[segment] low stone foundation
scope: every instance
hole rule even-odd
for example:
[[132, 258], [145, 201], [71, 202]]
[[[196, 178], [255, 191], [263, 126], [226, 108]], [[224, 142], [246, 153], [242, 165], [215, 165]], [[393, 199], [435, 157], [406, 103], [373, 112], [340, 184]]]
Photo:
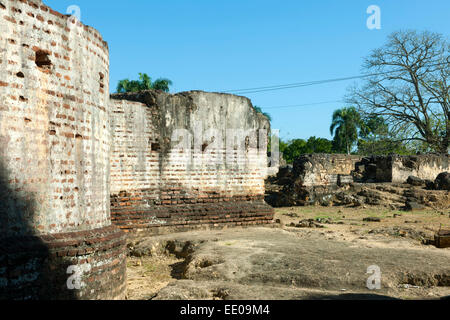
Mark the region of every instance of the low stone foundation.
[[274, 209], [268, 205], [261, 199], [254, 198], [244, 199], [234, 199], [234, 201], [219, 201], [204, 203], [183, 204], [154, 206], [150, 207], [143, 207], [127, 206], [125, 202], [121, 201], [116, 197], [112, 199], [111, 218], [113, 223], [125, 231], [131, 231], [144, 230], [149, 234], [159, 234], [168, 232], [190, 230], [200, 227], [209, 228], [221, 228], [227, 226], [245, 226], [259, 224], [266, 224], [271, 223], [273, 219]]
[[[87, 231], [37, 236], [26, 236], [5, 238], [1, 239], [0, 260], [0, 300], [68, 300], [81, 299], [85, 300], [110, 299], [124, 299], [126, 295], [126, 234], [114, 226]], [[76, 284], [76, 277], [79, 271], [80, 276], [81, 289], [69, 289], [70, 284]]]

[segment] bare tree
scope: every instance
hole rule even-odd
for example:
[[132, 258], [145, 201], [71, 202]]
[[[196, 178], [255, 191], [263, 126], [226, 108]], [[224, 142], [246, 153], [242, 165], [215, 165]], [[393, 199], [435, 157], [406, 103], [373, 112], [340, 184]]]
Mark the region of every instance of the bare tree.
[[361, 113], [372, 114], [385, 118], [392, 132], [398, 137], [398, 141], [422, 143], [426, 144], [430, 150], [447, 153], [449, 149], [450, 131], [449, 78], [450, 73], [449, 62], [450, 43], [440, 34], [428, 32], [402, 31], [390, 34], [387, 44], [381, 48], [375, 50], [366, 58], [363, 66], [365, 74], [363, 85], [353, 87], [350, 94], [347, 98], [347, 102], [357, 106]]

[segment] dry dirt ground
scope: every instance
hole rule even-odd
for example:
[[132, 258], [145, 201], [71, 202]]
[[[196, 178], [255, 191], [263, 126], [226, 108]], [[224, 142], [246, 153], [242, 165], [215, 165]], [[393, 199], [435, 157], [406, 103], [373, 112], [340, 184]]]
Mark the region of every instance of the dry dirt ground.
[[[238, 228], [215, 231], [196, 231], [141, 239], [129, 245], [130, 256], [128, 262], [128, 299], [238, 299], [262, 300], [262, 299], [437, 299], [450, 297], [450, 248], [442, 249], [421, 243], [424, 239], [431, 238], [439, 228], [450, 229], [450, 212], [424, 211], [410, 213], [373, 208], [359, 209], [343, 208], [296, 207], [276, 209], [277, 223], [270, 227]], [[381, 289], [368, 290], [367, 279], [372, 275], [367, 273], [368, 266], [379, 266], [381, 273]], [[381, 218], [380, 222], [363, 221], [366, 218]]]

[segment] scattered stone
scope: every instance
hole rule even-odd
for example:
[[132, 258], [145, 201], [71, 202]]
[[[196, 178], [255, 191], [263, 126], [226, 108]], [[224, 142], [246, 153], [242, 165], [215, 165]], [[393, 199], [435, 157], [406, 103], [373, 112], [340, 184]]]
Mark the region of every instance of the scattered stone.
[[434, 241], [437, 248], [449, 248], [450, 246], [450, 230], [441, 230], [437, 233], [436, 233]]
[[423, 245], [435, 245], [435, 243], [434, 239], [423, 239], [422, 242]]
[[302, 220], [296, 225], [294, 226], [297, 228], [325, 228], [323, 227], [325, 226], [321, 225], [312, 219], [304, 219], [306, 220]]
[[435, 185], [434, 181], [429, 180], [425, 180], [426, 189], [429, 190], [435, 190]]
[[333, 224], [333, 222], [331, 218], [316, 218], [315, 221], [323, 224]]
[[368, 233], [374, 234], [378, 234], [387, 236], [398, 237], [402, 237], [404, 238], [406, 237], [423, 242], [423, 239], [427, 239], [428, 237], [424, 232], [415, 230], [415, 229], [407, 227], [383, 227], [375, 230], [372, 230]]
[[389, 208], [392, 210], [397, 210], [398, 209], [395, 205], [391, 204], [389, 204]]
[[409, 176], [407, 180], [407, 183], [414, 186], [421, 186], [425, 184], [425, 181], [415, 176]]
[[299, 216], [298, 214], [294, 213], [286, 213], [282, 215], [287, 216], [293, 218], [298, 218]]
[[413, 211], [424, 210], [425, 208], [425, 207], [421, 205], [414, 201], [407, 201], [405, 206], [405, 210], [408, 211]]
[[381, 222], [381, 218], [375, 217], [367, 217], [363, 219], [363, 221], [368, 222]]
[[440, 174], [439, 174], [436, 179], [434, 185], [435, 183], [435, 188], [438, 190], [446, 190], [450, 191], [450, 173], [448, 172], [444, 172]]
[[408, 284], [401, 284], [399, 287], [406, 289], [412, 288], [416, 288], [417, 289], [421, 287], [417, 286]]

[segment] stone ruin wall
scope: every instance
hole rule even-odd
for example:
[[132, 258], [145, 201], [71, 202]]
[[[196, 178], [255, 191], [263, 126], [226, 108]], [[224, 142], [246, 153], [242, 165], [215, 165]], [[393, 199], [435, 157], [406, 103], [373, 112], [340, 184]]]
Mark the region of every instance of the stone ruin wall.
[[302, 156], [295, 161], [293, 167], [294, 175], [299, 178], [301, 185], [306, 187], [319, 186], [332, 186], [338, 184], [338, 180], [341, 176], [345, 177], [350, 175], [355, 169], [355, 165], [363, 158], [359, 156], [336, 154], [311, 154]]
[[414, 176], [424, 180], [434, 181], [440, 173], [450, 171], [449, 159], [449, 155], [432, 154], [408, 156], [396, 156], [398, 155], [365, 157], [352, 155], [326, 154], [313, 154], [299, 157], [294, 163], [293, 168], [294, 176], [298, 178], [298, 183], [305, 187], [322, 186], [333, 186], [338, 184], [340, 179], [344, 179], [348, 182], [353, 182], [353, 172], [360, 173], [364, 176], [361, 182], [380, 182], [405, 183], [409, 176]]
[[[407, 210], [415, 210], [425, 207], [447, 209], [449, 197], [445, 171], [450, 172], [448, 154], [431, 154], [408, 156], [399, 156], [395, 155], [366, 157], [329, 154], [312, 154], [299, 157], [292, 167], [288, 166], [281, 168], [276, 177], [268, 177], [266, 184], [266, 202], [275, 207], [315, 205], [319, 204], [323, 206], [338, 205], [344, 205], [361, 206], [366, 204], [371, 205], [387, 205], [391, 208], [399, 208]], [[411, 186], [422, 186], [416, 189]], [[410, 175], [416, 177], [409, 179]]]
[[[259, 129], [268, 131], [270, 125], [266, 118], [254, 112], [248, 99], [231, 95], [195, 91], [172, 95], [161, 92], [148, 91], [143, 93], [113, 95], [111, 102], [112, 153], [111, 162], [111, 209], [113, 222], [125, 230], [144, 230], [151, 233], [158, 233], [196, 227], [210, 227], [267, 223], [273, 219], [273, 209], [264, 202], [264, 179], [267, 173], [266, 138], [259, 142], [263, 147], [259, 153], [253, 151], [251, 141], [258, 143]], [[235, 140], [230, 153], [224, 152], [233, 137], [226, 129], [245, 129], [254, 133]], [[245, 157], [240, 165], [234, 157], [244, 149]], [[178, 148], [180, 144], [189, 141], [188, 147]], [[226, 156], [232, 157], [226, 162]]]
[[375, 157], [374, 161], [377, 166], [377, 180], [381, 182], [405, 183], [409, 176], [414, 176], [424, 180], [434, 181], [439, 174], [443, 172], [450, 172], [450, 166], [449, 155], [427, 154], [428, 155], [404, 156]]
[[[104, 299], [123, 298], [126, 290], [125, 234], [111, 225], [109, 203], [110, 134], [108, 113], [109, 89], [109, 58], [108, 47], [97, 31], [80, 23], [73, 25], [66, 16], [54, 11], [37, 0], [1, 0], [0, 7], [0, 98], [0, 234], [2, 246], [0, 253], [0, 298], [5, 299]], [[84, 285], [81, 290], [68, 290], [67, 283], [69, 266], [90, 267], [90, 271], [83, 273]]]

